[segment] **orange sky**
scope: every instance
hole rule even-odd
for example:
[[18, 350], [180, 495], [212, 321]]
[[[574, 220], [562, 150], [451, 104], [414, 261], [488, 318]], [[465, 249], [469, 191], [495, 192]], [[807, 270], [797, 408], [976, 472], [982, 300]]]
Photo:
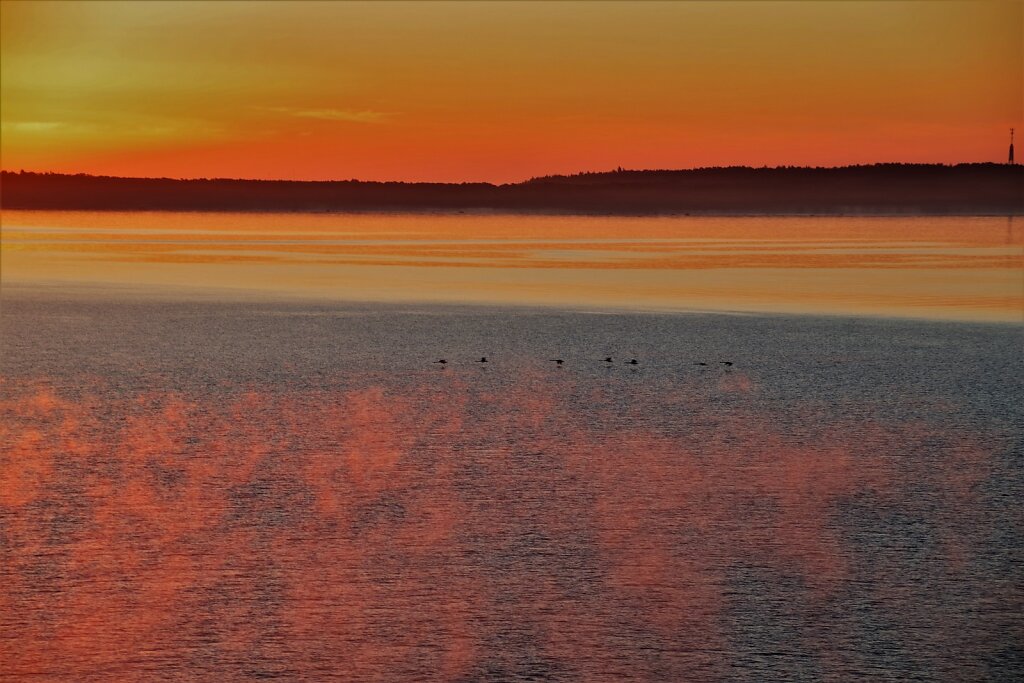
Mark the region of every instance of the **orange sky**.
[[1022, 4], [977, 2], [769, 2], [539, 3], [10, 2], [2, 2], [2, 168], [147, 176], [517, 181], [534, 175], [614, 168], [673, 168], [725, 164], [842, 164], [881, 161], [1005, 161], [1008, 126], [1022, 124]]

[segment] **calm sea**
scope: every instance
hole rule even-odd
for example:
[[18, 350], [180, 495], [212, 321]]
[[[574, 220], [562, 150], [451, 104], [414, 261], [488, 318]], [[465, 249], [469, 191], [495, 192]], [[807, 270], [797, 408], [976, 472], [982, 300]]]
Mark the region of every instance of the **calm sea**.
[[286, 679], [506, 681], [1016, 680], [1024, 666], [1024, 463], [1020, 240], [1010, 219], [597, 219], [481, 216], [273, 216], [42, 214], [4, 212], [0, 339], [0, 678], [55, 680], [213, 680]]
[[55, 212], [5, 211], [0, 217], [2, 282], [135, 287], [183, 290], [222, 299], [284, 297], [352, 301], [536, 305], [607, 310], [701, 310], [886, 316], [1024, 322], [1024, 231], [1019, 217], [607, 217], [475, 214], [286, 214]]

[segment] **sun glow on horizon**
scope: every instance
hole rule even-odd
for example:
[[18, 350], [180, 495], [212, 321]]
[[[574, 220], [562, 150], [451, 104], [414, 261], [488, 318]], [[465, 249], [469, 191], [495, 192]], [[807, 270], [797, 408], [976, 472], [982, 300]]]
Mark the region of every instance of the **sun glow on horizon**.
[[1002, 161], [1008, 128], [1022, 119], [1022, 4], [1009, 2], [663, 3], [417, 3], [4, 2], [2, 6], [2, 167], [129, 176], [511, 182], [533, 176], [612, 168], [680, 168], [716, 165], [839, 165], [885, 161], [920, 162]]

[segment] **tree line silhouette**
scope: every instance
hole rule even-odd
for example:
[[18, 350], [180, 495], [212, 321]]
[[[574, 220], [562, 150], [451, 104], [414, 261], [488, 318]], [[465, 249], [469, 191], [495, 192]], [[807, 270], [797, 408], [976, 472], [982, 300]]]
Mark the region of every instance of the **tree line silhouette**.
[[714, 167], [679, 170], [618, 170], [537, 177], [513, 184], [271, 180], [138, 178], [6, 171], [0, 173], [0, 207], [8, 209], [256, 211], [427, 211], [482, 210], [610, 214], [715, 213], [883, 213], [1024, 214], [1024, 166], [997, 164], [890, 164], [837, 167]]

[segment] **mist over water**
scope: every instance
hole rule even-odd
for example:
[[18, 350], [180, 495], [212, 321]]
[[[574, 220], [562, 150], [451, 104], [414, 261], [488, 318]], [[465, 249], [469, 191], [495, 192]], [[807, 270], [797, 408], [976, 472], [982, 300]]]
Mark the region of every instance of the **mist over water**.
[[0, 658], [6, 675], [83, 680], [342, 678], [349, 680], [846, 680], [876, 676], [894, 680], [1011, 680], [1022, 667], [1021, 550], [1024, 535], [1020, 328], [1012, 325], [823, 317], [589, 313], [534, 309], [379, 304], [183, 301], [6, 287], [0, 316], [0, 554]]
[[881, 316], [1024, 322], [1024, 239], [1019, 217], [985, 217], [742, 216], [738, 217], [519, 215], [480, 213], [358, 214], [3, 211], [2, 281], [7, 284], [150, 287], [180, 297], [182, 288], [220, 299], [289, 297], [315, 300], [497, 304], [614, 310], [700, 310]]

